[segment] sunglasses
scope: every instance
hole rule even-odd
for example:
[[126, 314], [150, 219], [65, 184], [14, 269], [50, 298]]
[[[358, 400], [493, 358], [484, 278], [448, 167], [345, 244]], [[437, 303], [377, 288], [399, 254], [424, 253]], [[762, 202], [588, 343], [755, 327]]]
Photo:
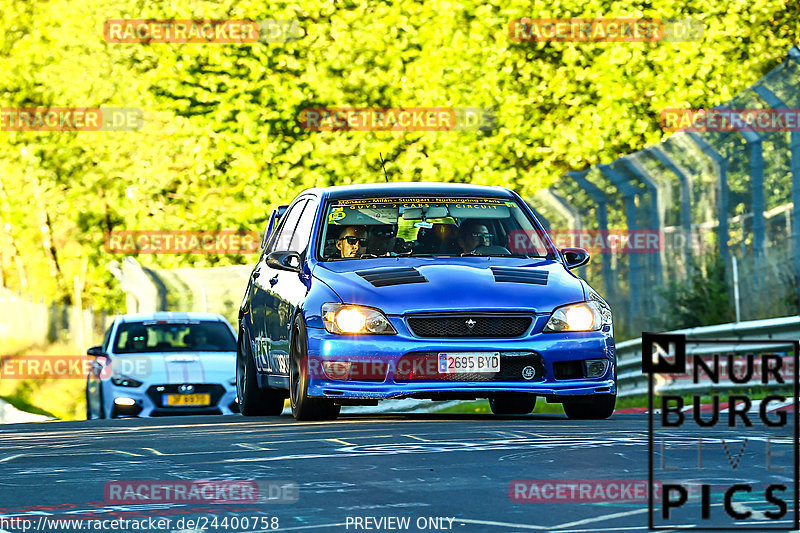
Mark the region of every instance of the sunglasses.
[[485, 232], [487, 233], [472, 233], [472, 236], [479, 239], [483, 238], [487, 238], [491, 239], [494, 235], [491, 233]]
[[381, 237], [385, 237], [394, 236], [396, 232], [397, 231], [392, 228], [388, 228], [384, 229], [381, 229], [373, 230], [372, 234], [375, 236]]
[[354, 236], [347, 236], [339, 239], [339, 241], [345, 240], [349, 245], [353, 246], [357, 244], [361, 246], [366, 246], [367, 242], [367, 238], [361, 238]]

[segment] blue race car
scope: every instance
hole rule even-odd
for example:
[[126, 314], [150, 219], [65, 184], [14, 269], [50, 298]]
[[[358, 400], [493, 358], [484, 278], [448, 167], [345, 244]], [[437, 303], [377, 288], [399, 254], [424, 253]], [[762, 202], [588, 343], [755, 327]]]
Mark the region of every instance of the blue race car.
[[287, 395], [296, 420], [337, 418], [342, 405], [375, 405], [383, 398], [419, 398], [435, 400], [488, 398], [494, 414], [524, 414], [532, 412], [538, 396], [563, 405], [568, 418], [603, 419], [613, 414], [616, 396], [616, 359], [610, 306], [584, 281], [569, 271], [589, 261], [587, 252], [578, 248], [556, 249], [529, 207], [517, 194], [505, 188], [449, 184], [397, 183], [309, 189], [272, 214], [259, 261], [253, 271], [239, 312], [236, 381], [242, 415], [280, 415]]

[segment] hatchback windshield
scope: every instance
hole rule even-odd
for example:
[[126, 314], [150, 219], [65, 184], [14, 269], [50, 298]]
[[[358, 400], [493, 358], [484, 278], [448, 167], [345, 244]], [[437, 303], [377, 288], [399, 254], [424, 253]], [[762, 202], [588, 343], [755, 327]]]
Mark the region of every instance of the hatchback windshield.
[[333, 200], [327, 207], [321, 242], [320, 258], [324, 260], [357, 259], [393, 256], [466, 256], [470, 255], [554, 258], [556, 254], [544, 237], [516, 202], [497, 198], [404, 197], [400, 198], [366, 198]]
[[114, 343], [114, 353], [134, 353], [192, 351], [236, 351], [236, 341], [233, 335], [226, 325], [220, 322], [195, 321], [160, 321], [126, 322], [119, 325]]

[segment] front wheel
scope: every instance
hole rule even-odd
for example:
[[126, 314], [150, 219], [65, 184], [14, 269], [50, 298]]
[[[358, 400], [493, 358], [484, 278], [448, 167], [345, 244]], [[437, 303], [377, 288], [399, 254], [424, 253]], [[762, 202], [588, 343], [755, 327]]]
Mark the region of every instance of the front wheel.
[[531, 413], [535, 406], [536, 400], [536, 396], [521, 394], [505, 394], [493, 396], [489, 400], [490, 408], [495, 415], [522, 415]]
[[281, 392], [271, 389], [262, 389], [258, 387], [255, 364], [249, 349], [250, 343], [245, 338], [245, 331], [242, 327], [239, 336], [239, 340], [237, 344], [236, 379], [237, 395], [241, 414], [245, 416], [279, 416], [284, 408], [284, 396]]
[[607, 419], [613, 414], [615, 406], [616, 398], [616, 394], [599, 394], [597, 395], [591, 395], [584, 399], [569, 400], [563, 402], [563, 408], [568, 418], [573, 419]]
[[306, 328], [302, 318], [299, 314], [294, 321], [290, 358], [290, 397], [292, 413], [296, 420], [321, 420], [337, 418], [340, 412], [340, 407], [329, 400], [308, 397], [308, 383], [309, 379]]

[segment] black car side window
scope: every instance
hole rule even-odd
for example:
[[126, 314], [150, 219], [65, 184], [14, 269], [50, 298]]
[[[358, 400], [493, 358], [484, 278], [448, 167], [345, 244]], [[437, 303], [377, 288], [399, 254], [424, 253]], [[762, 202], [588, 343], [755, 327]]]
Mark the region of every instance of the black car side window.
[[317, 202], [312, 200], [307, 203], [290, 243], [289, 250], [302, 254], [306, 250], [313, 225], [317, 209]]
[[286, 212], [282, 218], [282, 223], [276, 231], [275, 237], [271, 242], [266, 251], [268, 253], [275, 251], [288, 251], [292, 236], [297, 225], [301, 214], [308, 200], [300, 200]]
[[102, 344], [103, 350], [107, 352], [109, 348], [109, 343], [110, 339], [111, 331], [113, 328], [113, 323], [107, 330], [105, 334], [104, 339]]

